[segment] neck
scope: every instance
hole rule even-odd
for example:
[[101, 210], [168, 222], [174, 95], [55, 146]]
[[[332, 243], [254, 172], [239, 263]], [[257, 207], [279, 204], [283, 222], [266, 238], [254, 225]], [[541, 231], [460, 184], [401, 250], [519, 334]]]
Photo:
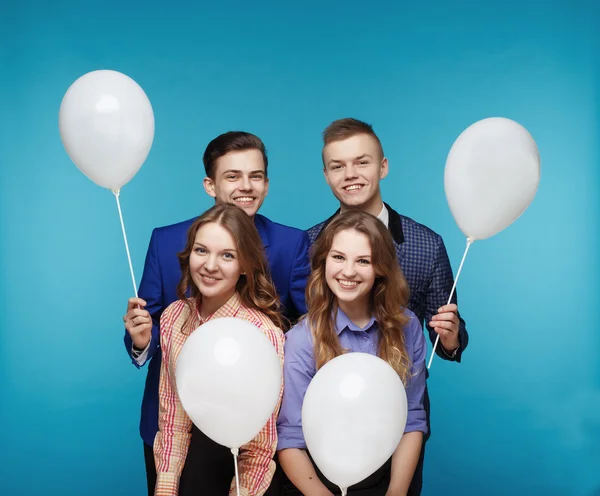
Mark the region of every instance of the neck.
[[206, 297], [202, 296], [201, 301], [199, 308], [199, 313], [201, 318], [205, 319], [214, 313], [226, 303], [233, 295], [236, 292], [234, 291], [212, 297]]
[[355, 325], [362, 328], [367, 325], [371, 317], [370, 309], [366, 298], [364, 301], [342, 302], [338, 300], [338, 306], [348, 317]]
[[374, 198], [365, 203], [361, 205], [355, 206], [351, 206], [340, 204], [340, 211], [343, 212], [353, 210], [364, 212], [368, 213], [376, 217], [378, 217], [382, 210], [384, 206], [380, 192]]

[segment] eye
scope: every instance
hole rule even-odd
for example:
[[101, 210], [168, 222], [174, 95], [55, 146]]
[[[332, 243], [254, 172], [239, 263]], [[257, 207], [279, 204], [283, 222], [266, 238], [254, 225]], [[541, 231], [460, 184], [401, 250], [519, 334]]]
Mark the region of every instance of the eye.
[[200, 254], [204, 254], [206, 253], [206, 249], [202, 247], [196, 247], [194, 250], [195, 253]]
[[228, 252], [226, 253], [224, 253], [223, 256], [226, 260], [234, 260], [235, 258], [233, 254]]
[[336, 255], [332, 255], [332, 257], [334, 260], [338, 260], [339, 261], [343, 260], [343, 257], [341, 255], [335, 254]]
[[359, 164], [360, 165], [368, 165], [369, 163], [369, 161], [363, 160], [364, 161], [360, 161]]
[[331, 170], [337, 170], [341, 169], [342, 166], [338, 164], [331, 166]]
[[257, 180], [261, 180], [263, 179], [263, 175], [259, 174], [256, 174], [252, 176], [252, 179]]
[[364, 265], [370, 265], [370, 261], [366, 259], [359, 259], [358, 262], [359, 264]]
[[231, 180], [236, 180], [237, 178], [237, 176], [232, 174], [226, 176], [226, 179]]

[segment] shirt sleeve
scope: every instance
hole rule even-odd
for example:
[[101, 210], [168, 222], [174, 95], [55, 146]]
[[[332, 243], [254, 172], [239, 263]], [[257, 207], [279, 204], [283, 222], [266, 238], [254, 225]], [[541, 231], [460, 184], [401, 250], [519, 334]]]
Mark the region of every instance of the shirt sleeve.
[[[439, 308], [447, 304], [450, 293], [454, 284], [454, 279], [448, 255], [441, 236], [438, 241], [433, 269], [432, 277], [429, 288], [426, 295], [425, 319], [426, 327], [429, 333], [432, 344], [436, 341], [437, 334], [429, 324], [433, 316], [437, 314]], [[445, 352], [439, 342], [435, 353], [443, 359], [460, 362], [462, 353], [468, 345], [468, 335], [465, 322], [458, 312], [459, 324], [459, 347], [456, 353], [452, 357]], [[458, 305], [457, 293], [455, 289], [451, 302]]]
[[405, 432], [421, 431], [425, 434], [428, 432], [424, 400], [426, 381], [426, 370], [425, 366], [426, 350], [425, 338], [418, 318], [411, 311], [410, 316], [410, 320], [405, 329], [405, 337], [411, 344], [409, 351], [412, 364], [410, 376], [405, 387], [408, 411]]
[[[282, 385], [276, 407], [271, 417], [258, 435], [251, 441], [240, 448], [240, 453], [238, 457], [238, 468], [240, 484], [240, 496], [262, 496], [270, 486], [275, 470], [275, 463], [273, 459], [277, 444], [277, 437], [276, 420], [280, 409], [283, 392], [283, 383]], [[283, 331], [277, 330], [264, 331], [277, 351], [282, 369], [284, 362], [284, 342]], [[237, 495], [235, 477], [231, 483], [230, 496]]]
[[289, 448], [307, 449], [302, 429], [302, 420], [301, 416], [303, 400], [307, 389], [316, 372], [311, 338], [306, 319], [304, 319], [286, 334], [284, 370], [284, 389], [282, 405], [277, 423], [278, 439], [277, 449], [281, 450]]
[[176, 392], [175, 384], [174, 363], [171, 363], [170, 348], [170, 343], [173, 330], [174, 320], [171, 316], [173, 307], [168, 307], [161, 317], [161, 346], [163, 350], [163, 358], [161, 368], [159, 386], [159, 430], [154, 441], [154, 453], [157, 475], [155, 496], [170, 496], [178, 494], [180, 476], [184, 466], [191, 437], [192, 422], [185, 412]]

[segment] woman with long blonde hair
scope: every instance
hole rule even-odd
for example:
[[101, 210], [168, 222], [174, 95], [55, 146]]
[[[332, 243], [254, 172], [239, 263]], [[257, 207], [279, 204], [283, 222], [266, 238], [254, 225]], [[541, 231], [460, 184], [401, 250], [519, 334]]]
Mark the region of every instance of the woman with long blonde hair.
[[[313, 376], [328, 361], [346, 352], [362, 352], [376, 355], [389, 363], [404, 382], [408, 401], [408, 416], [404, 435], [393, 457], [376, 473], [348, 490], [348, 495], [383, 496], [406, 495], [419, 458], [423, 436], [427, 431], [426, 418], [423, 402], [425, 390], [425, 343], [420, 322], [406, 307], [409, 295], [408, 285], [398, 264], [391, 236], [383, 223], [375, 217], [364, 212], [348, 211], [337, 216], [325, 229], [314, 244], [311, 259], [312, 272], [306, 290], [308, 315], [286, 334], [284, 373], [285, 388], [282, 406], [278, 421], [278, 455], [280, 464], [294, 487], [288, 487], [285, 494], [324, 495], [339, 494], [339, 489], [324, 477], [313, 464], [302, 434], [301, 412], [304, 395]], [[377, 419], [363, 419], [371, 423]]]
[[[230, 450], [212, 441], [194, 426], [184, 410], [176, 392], [175, 369], [178, 356], [189, 335], [205, 322], [222, 317], [234, 317], [249, 321], [263, 331], [273, 344], [283, 365], [283, 344], [282, 319], [279, 313], [279, 299], [270, 277], [261, 239], [250, 217], [236, 205], [220, 204], [210, 209], [198, 218], [189, 229], [186, 247], [179, 255], [182, 275], [178, 288], [179, 300], [168, 306], [161, 317], [160, 334], [163, 357], [159, 387], [159, 431], [154, 442], [154, 453], [157, 471], [155, 496], [204, 494], [210, 495], [236, 494], [234, 467]], [[240, 495], [262, 496], [270, 485], [275, 469], [274, 455], [277, 442], [276, 419], [281, 397], [275, 411], [261, 432], [251, 441], [240, 449], [239, 462]], [[190, 446], [193, 431], [196, 441]]]

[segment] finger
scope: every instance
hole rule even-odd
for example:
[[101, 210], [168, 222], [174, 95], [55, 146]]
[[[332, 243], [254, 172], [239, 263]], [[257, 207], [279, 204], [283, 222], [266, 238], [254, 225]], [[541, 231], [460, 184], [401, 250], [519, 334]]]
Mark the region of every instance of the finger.
[[150, 318], [150, 315], [148, 311], [142, 309], [138, 309], [136, 308], [131, 310], [128, 312], [131, 318], [138, 316], [141, 316], [145, 317]]
[[432, 316], [432, 320], [439, 321], [448, 321], [456, 323], [458, 323], [458, 318], [456, 314], [447, 312], [448, 313], [443, 313]]
[[450, 322], [446, 321], [433, 321], [429, 324], [438, 332], [437, 329], [444, 330], [451, 332], [455, 332], [459, 331], [455, 323]]
[[144, 308], [147, 304], [147, 302], [146, 301], [140, 298], [130, 298], [128, 301], [128, 310], [131, 309], [140, 307]]
[[445, 305], [439, 308], [438, 310], [438, 314], [448, 312], [456, 312], [458, 311], [457, 306], [456, 304], [448, 304], [450, 305]]

